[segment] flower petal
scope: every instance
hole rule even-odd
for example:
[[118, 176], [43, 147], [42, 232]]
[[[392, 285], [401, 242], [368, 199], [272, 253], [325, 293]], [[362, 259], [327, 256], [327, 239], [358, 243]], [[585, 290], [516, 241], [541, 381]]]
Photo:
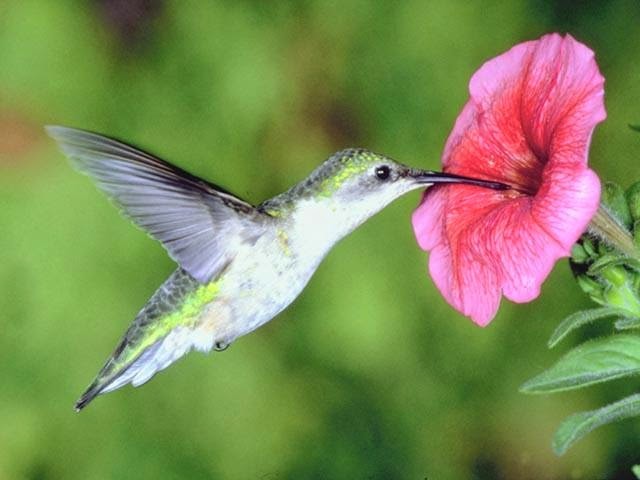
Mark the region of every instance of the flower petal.
[[558, 259], [569, 254], [572, 245], [583, 232], [599, 205], [600, 185], [598, 178], [586, 165], [589, 143], [595, 125], [604, 119], [603, 82], [591, 50], [570, 37], [551, 34], [538, 40], [517, 45], [504, 54], [485, 63], [473, 76], [470, 83], [470, 98], [457, 120], [445, 147], [443, 161], [445, 171], [505, 182], [515, 186], [517, 190], [499, 192], [463, 185], [430, 188], [411, 218], [420, 247], [431, 252], [429, 266], [436, 285], [452, 305], [480, 325], [485, 325], [495, 316], [502, 294], [514, 302], [530, 301], [539, 295], [541, 285]]
[[532, 214], [534, 219], [545, 227], [550, 236], [563, 247], [567, 256], [575, 242], [586, 229], [591, 219], [599, 206], [601, 185], [598, 176], [590, 169], [581, 170], [577, 172], [565, 167], [548, 168], [543, 186], [536, 197], [532, 205]]

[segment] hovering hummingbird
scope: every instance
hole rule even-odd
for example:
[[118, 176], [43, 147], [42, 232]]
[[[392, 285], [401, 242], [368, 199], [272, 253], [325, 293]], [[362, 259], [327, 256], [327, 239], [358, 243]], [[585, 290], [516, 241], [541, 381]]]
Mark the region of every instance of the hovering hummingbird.
[[447, 183], [463, 183], [502, 190], [510, 187], [500, 183], [407, 167], [387, 157], [362, 149], [347, 149], [334, 154], [297, 185], [255, 207], [219, 187], [143, 151], [111, 138], [81, 130], [49, 125], [46, 129], [78, 170], [90, 176], [132, 221], [161, 243], [179, 266], [144, 305], [106, 363], [74, 406], [78, 412], [98, 395], [115, 390], [129, 383], [137, 387], [193, 349], [202, 351], [223, 350], [237, 338], [252, 331], [276, 316], [299, 295], [325, 256], [338, 241], [401, 195], [412, 190]]

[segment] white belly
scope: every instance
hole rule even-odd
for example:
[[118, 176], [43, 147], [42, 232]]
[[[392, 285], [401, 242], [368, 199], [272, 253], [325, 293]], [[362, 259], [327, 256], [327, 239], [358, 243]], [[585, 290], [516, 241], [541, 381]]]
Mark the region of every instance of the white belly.
[[212, 344], [217, 342], [228, 344], [237, 338], [254, 330], [273, 318], [295, 300], [311, 278], [322, 258], [317, 256], [311, 261], [301, 260], [299, 255], [294, 256], [283, 233], [263, 236], [255, 245], [243, 247], [229, 266], [221, 279], [219, 296], [203, 310], [200, 332], [203, 342]]

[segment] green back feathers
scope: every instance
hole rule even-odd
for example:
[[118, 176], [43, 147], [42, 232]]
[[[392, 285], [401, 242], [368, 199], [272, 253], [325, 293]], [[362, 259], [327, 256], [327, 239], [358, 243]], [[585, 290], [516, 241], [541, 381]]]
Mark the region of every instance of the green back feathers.
[[364, 149], [346, 149], [334, 154], [313, 171], [307, 178], [287, 191], [261, 204], [258, 209], [273, 216], [279, 216], [301, 198], [329, 197], [343, 186], [348, 181], [380, 163], [385, 161], [385, 157]]

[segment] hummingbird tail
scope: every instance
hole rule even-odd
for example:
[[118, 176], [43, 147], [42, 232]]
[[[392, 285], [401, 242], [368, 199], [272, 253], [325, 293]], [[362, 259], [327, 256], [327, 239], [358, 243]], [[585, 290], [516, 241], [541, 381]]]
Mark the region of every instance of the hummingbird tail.
[[202, 342], [200, 338], [194, 338], [194, 330], [184, 327], [175, 329], [165, 337], [148, 347], [134, 360], [122, 362], [119, 358], [118, 349], [114, 355], [105, 365], [93, 382], [82, 395], [75, 405], [75, 410], [79, 412], [96, 397], [102, 394], [111, 392], [130, 383], [135, 387], [142, 385], [152, 378], [155, 374], [169, 366], [190, 351], [194, 346], [200, 350], [209, 350], [211, 345], [201, 349]]
[[79, 411], [100, 394], [111, 392], [129, 383], [136, 387], [148, 381], [158, 372], [166, 368], [194, 348], [205, 352], [212, 349], [215, 341], [218, 349], [224, 338], [219, 330], [219, 326], [229, 315], [221, 306], [215, 309], [216, 315], [212, 314], [213, 309], [209, 309], [207, 315], [200, 315], [215, 298], [219, 288], [216, 282], [202, 285], [182, 269], [177, 269], [156, 292], [135, 318], [114, 352], [76, 404], [75, 409]]
[[75, 405], [75, 409], [78, 413], [97, 396], [117, 389], [132, 381], [144, 366], [147, 366], [149, 357], [153, 357], [155, 352], [163, 341], [159, 341], [149, 347], [135, 360], [131, 362], [122, 363], [118, 362], [119, 354], [123, 350], [119, 347], [114, 355], [110, 358], [92, 383], [82, 395]]
[[82, 395], [78, 401], [76, 402], [74, 407], [76, 412], [79, 412], [89, 403], [97, 396], [101, 393], [100, 388], [94, 382]]

